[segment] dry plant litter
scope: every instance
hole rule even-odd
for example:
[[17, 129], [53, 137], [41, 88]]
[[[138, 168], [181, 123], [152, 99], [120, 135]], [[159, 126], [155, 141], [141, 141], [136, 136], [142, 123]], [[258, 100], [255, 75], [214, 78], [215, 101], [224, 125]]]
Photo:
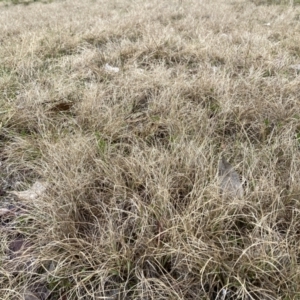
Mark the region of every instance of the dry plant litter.
[[[300, 10], [298, 1], [198, 0], [146, 1], [142, 0], [62, 1], [0, 1], [0, 161], [1, 165], [0, 204], [0, 299], [87, 299], [300, 299], [300, 122]], [[223, 152], [236, 176], [240, 175], [247, 179], [247, 185], [239, 197], [220, 194], [218, 171], [219, 157]]]

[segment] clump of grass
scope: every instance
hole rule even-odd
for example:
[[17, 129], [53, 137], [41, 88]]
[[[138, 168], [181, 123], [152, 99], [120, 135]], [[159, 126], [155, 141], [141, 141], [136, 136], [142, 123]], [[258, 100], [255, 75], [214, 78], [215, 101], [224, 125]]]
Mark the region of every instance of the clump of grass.
[[[19, 207], [8, 217], [1, 217], [0, 232], [3, 241], [0, 246], [0, 299], [20, 299], [30, 293], [42, 299], [296, 299], [300, 297], [299, 240], [299, 119], [299, 75], [289, 66], [299, 64], [296, 30], [300, 9], [286, 5], [255, 6], [251, 1], [231, 3], [224, 1], [172, 1], [167, 4], [160, 1], [84, 2], [77, 0], [44, 4], [36, 3], [26, 7], [0, 5], [6, 13], [0, 14], [0, 24], [6, 24], [0, 34], [0, 91], [3, 96], [0, 102], [0, 151], [1, 169], [0, 195], [4, 207]], [[221, 197], [218, 184], [218, 162], [223, 152], [233, 168], [247, 180], [242, 198]], [[22, 200], [10, 196], [9, 191], [27, 189], [38, 180], [48, 183], [46, 192], [32, 199]], [[120, 68], [119, 72], [108, 73], [105, 64]], [[16, 243], [22, 246], [20, 252], [14, 251]]]

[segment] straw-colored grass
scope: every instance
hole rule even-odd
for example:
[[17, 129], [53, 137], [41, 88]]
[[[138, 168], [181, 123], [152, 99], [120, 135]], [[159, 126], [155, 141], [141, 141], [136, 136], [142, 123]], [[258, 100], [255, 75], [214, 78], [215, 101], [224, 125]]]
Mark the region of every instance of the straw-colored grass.
[[[296, 1], [194, 0], [147, 1], [111, 0], [93, 1], [68, 0], [64, 1], [0, 1], [0, 116], [1, 208], [23, 206], [12, 216], [1, 219], [0, 270], [0, 299], [26, 299], [25, 294], [33, 293], [39, 299], [255, 299], [300, 299], [300, 9]], [[247, 181], [242, 199], [220, 196], [218, 184], [218, 162], [222, 154]], [[47, 183], [47, 191], [31, 199], [19, 199], [8, 192], [28, 190], [37, 181]], [[18, 238], [24, 245], [18, 255], [10, 249]], [[108, 71], [106, 65], [119, 68], [119, 72]]]

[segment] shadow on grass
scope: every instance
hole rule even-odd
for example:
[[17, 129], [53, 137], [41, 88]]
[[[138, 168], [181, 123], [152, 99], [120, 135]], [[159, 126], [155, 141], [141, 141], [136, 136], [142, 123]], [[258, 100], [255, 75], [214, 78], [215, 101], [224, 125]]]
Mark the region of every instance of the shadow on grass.
[[256, 5], [292, 5], [292, 6], [296, 5], [300, 5], [300, 0], [249, 0], [252, 2]]
[[53, 0], [0, 0], [0, 2], [6, 2], [7, 5], [11, 4], [14, 5], [24, 5], [26, 6], [36, 2], [40, 2], [45, 4], [53, 2]]

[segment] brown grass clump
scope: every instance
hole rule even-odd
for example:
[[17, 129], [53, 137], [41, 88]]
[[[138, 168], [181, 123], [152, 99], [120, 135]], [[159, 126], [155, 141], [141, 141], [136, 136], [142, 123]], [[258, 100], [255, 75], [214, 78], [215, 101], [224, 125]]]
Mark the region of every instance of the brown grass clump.
[[[26, 1], [0, 2], [0, 9], [0, 106], [1, 213], [0, 218], [0, 299], [6, 299], [218, 299], [300, 299], [300, 124], [300, 9], [295, 1], [228, 1], [224, 0], [150, 1], [90, 1]], [[218, 184], [218, 163], [222, 154], [246, 181], [242, 197], [221, 197]], [[46, 190], [35, 192], [32, 187], [38, 181]], [[29, 189], [29, 197], [19, 193]]]

